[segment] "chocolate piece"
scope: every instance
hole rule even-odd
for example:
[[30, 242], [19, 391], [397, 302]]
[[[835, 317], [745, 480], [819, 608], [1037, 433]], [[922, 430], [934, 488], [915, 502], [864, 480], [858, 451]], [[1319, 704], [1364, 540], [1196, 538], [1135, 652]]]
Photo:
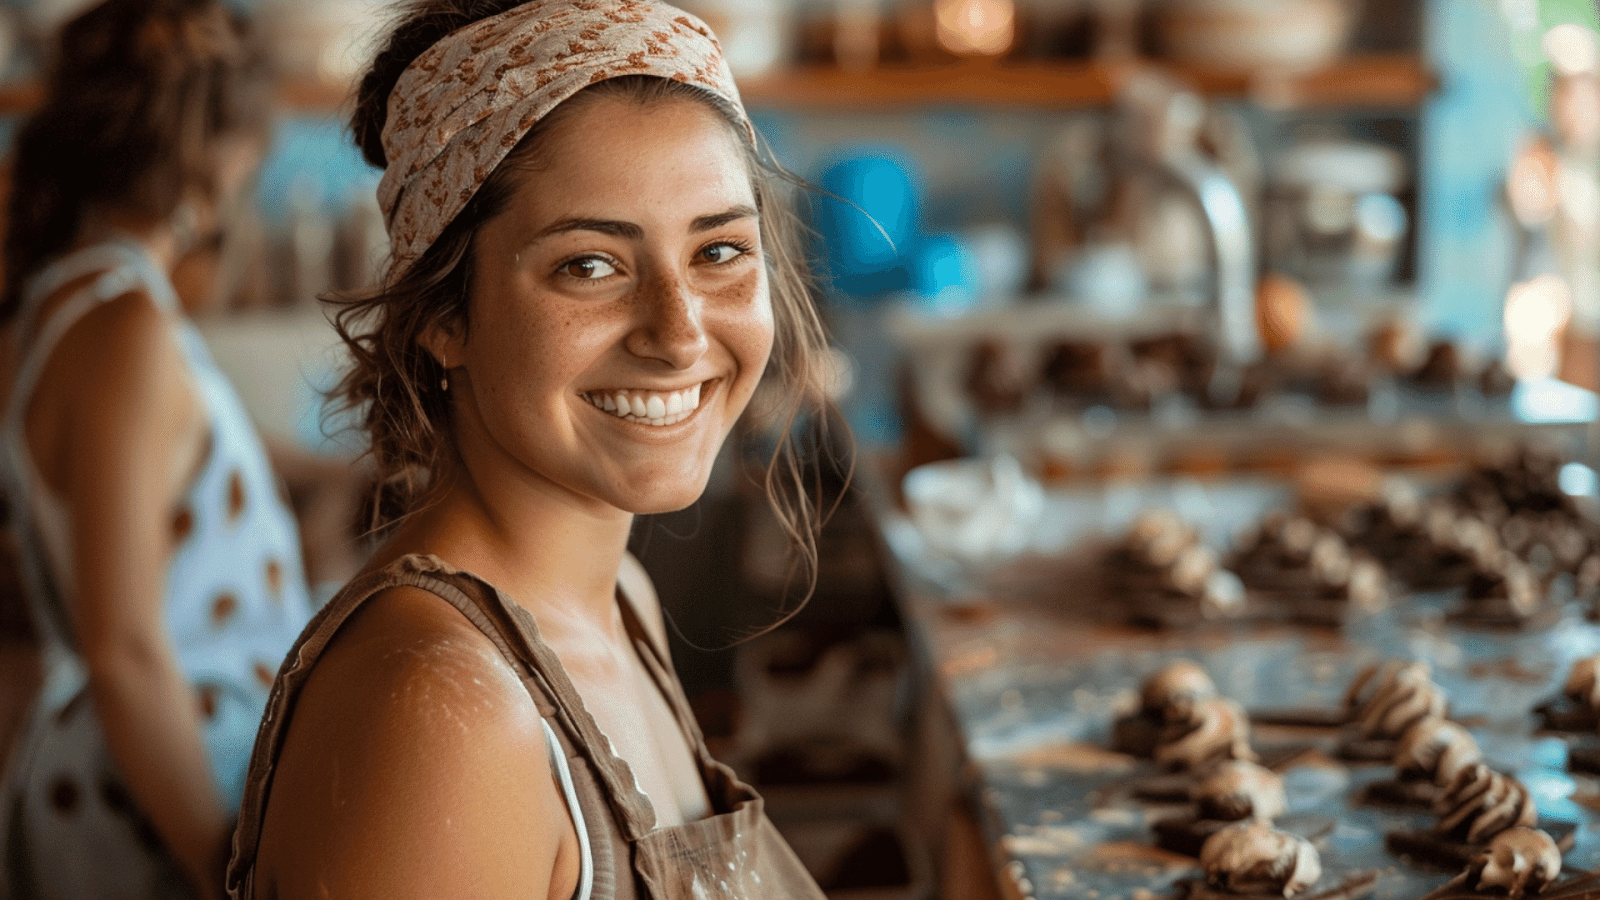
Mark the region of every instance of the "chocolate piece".
[[1568, 760], [1567, 764], [1570, 771], [1594, 775], [1600, 775], [1600, 747], [1584, 746], [1577, 746], [1568, 748]]
[[1439, 834], [1472, 844], [1478, 844], [1509, 828], [1520, 826], [1532, 826], [1538, 819], [1537, 808], [1526, 787], [1512, 776], [1493, 770], [1479, 761], [1465, 766], [1449, 784], [1434, 808], [1440, 818], [1437, 828]]
[[1060, 399], [1074, 406], [1090, 406], [1103, 403], [1115, 403], [1122, 406], [1148, 406], [1149, 395], [1140, 397], [1128, 382], [1127, 370], [1131, 368], [1131, 358], [1123, 345], [1111, 342], [1074, 340], [1057, 342], [1046, 348], [1038, 379]]
[[1255, 760], [1255, 755], [1249, 745], [1249, 722], [1242, 709], [1235, 702], [1219, 697], [1210, 697], [1197, 702], [1187, 717], [1169, 720], [1153, 753], [1154, 761], [1172, 771], [1195, 771], [1215, 762], [1232, 759]]
[[1529, 827], [1516, 827], [1497, 834], [1468, 870], [1469, 883], [1478, 888], [1504, 891], [1509, 895], [1520, 896], [1524, 893], [1537, 894], [1558, 877], [1561, 869], [1561, 854], [1552, 838], [1543, 832]]
[[1151, 824], [1157, 846], [1162, 849], [1192, 857], [1198, 857], [1206, 841], [1223, 828], [1235, 823], [1233, 820], [1200, 818], [1192, 813], [1158, 820]]
[[[1299, 895], [1295, 900], [1360, 900], [1371, 895], [1376, 887], [1378, 876], [1377, 872], [1361, 872], [1350, 876], [1334, 886], [1312, 893]], [[1198, 880], [1184, 880], [1177, 883], [1183, 892], [1184, 900], [1283, 900], [1283, 893], [1264, 892], [1243, 894], [1213, 887]]]
[[1190, 660], [1179, 660], [1165, 666], [1146, 679], [1141, 691], [1141, 707], [1144, 711], [1157, 713], [1164, 718], [1179, 719], [1189, 717], [1197, 703], [1217, 696], [1215, 684], [1203, 668]]
[[1467, 870], [1418, 900], [1480, 900], [1484, 898], [1540, 897], [1549, 900], [1593, 900], [1600, 897], [1600, 878], [1593, 873], [1581, 872], [1563, 881], [1556, 881], [1562, 871], [1561, 854], [1572, 847], [1575, 829], [1565, 824], [1556, 835], [1544, 829], [1521, 827], [1509, 829], [1462, 857], [1457, 867]]
[[1161, 820], [1151, 824], [1159, 847], [1188, 855], [1197, 855], [1208, 838], [1230, 823], [1246, 819], [1271, 820], [1287, 811], [1287, 799], [1280, 776], [1275, 772], [1249, 760], [1231, 760], [1217, 765], [1208, 770], [1191, 786], [1190, 795], [1195, 805], [1195, 812]]
[[1393, 779], [1373, 782], [1364, 787], [1358, 799], [1369, 804], [1407, 807], [1432, 808], [1444, 791], [1467, 765], [1481, 761], [1482, 756], [1476, 742], [1464, 727], [1440, 718], [1427, 718], [1411, 726], [1398, 742], [1395, 759], [1396, 774]]
[[1593, 732], [1600, 724], [1600, 654], [1576, 660], [1570, 670], [1561, 696], [1535, 709], [1545, 729], [1560, 731]]
[[1197, 703], [1216, 696], [1215, 684], [1203, 669], [1190, 660], [1179, 660], [1168, 664], [1145, 679], [1140, 692], [1140, 708], [1132, 714], [1120, 718], [1113, 724], [1112, 749], [1147, 759], [1153, 754], [1168, 721], [1185, 721], [1190, 718]]
[[1481, 761], [1482, 755], [1476, 741], [1466, 729], [1456, 723], [1438, 718], [1428, 718], [1414, 724], [1401, 736], [1395, 762], [1398, 775], [1424, 777], [1440, 787], [1453, 784], [1467, 766]]
[[1263, 821], [1247, 821], [1230, 825], [1220, 830], [1205, 842], [1199, 858], [1207, 883], [1235, 894], [1271, 893], [1281, 897], [1292, 897], [1303, 893], [1319, 881], [1322, 873], [1320, 857], [1315, 848], [1305, 839], [1276, 829]]
[[1220, 764], [1206, 773], [1195, 786], [1193, 794], [1200, 817], [1232, 821], [1248, 818], [1273, 819], [1287, 811], [1287, 799], [1281, 778], [1277, 773], [1247, 759], [1235, 759]]
[[1215, 554], [1201, 543], [1197, 530], [1166, 510], [1153, 510], [1141, 515], [1122, 542], [1107, 555], [1109, 589], [1118, 599], [1119, 613], [1138, 624], [1169, 625], [1190, 625], [1202, 620], [1235, 617], [1244, 609], [1244, 592], [1235, 575], [1220, 568]]
[[1545, 602], [1545, 591], [1529, 569], [1510, 552], [1496, 547], [1472, 554], [1472, 574], [1468, 580], [1461, 604], [1451, 612], [1451, 618], [1461, 623], [1495, 627], [1527, 628], [1543, 618], [1548, 606]]
[[1425, 662], [1389, 661], [1367, 667], [1353, 681], [1344, 698], [1344, 704], [1361, 737], [1397, 740], [1411, 726], [1426, 718], [1443, 718], [1446, 711], [1446, 700], [1442, 690], [1430, 680], [1430, 669]]
[[[1472, 863], [1484, 849], [1486, 844], [1471, 844], [1429, 831], [1396, 831], [1385, 834], [1385, 845], [1388, 850], [1420, 868], [1444, 872], [1459, 871]], [[1550, 820], [1538, 822], [1538, 827], [1554, 838], [1558, 848], [1564, 852], [1573, 846], [1577, 828], [1572, 823]]]
[[1576, 875], [1547, 886], [1537, 893], [1529, 892], [1513, 894], [1495, 889], [1478, 888], [1469, 885], [1470, 874], [1464, 873], [1424, 896], [1418, 900], [1485, 900], [1489, 898], [1509, 900], [1536, 897], [1540, 900], [1600, 900], [1600, 873], [1580, 872]]
[[1228, 562], [1255, 599], [1279, 605], [1289, 619], [1312, 624], [1338, 625], [1349, 610], [1373, 612], [1387, 603], [1386, 578], [1381, 567], [1371, 559], [1353, 556], [1346, 542], [1334, 531], [1322, 528], [1303, 516], [1279, 516], [1266, 519], [1253, 538]]

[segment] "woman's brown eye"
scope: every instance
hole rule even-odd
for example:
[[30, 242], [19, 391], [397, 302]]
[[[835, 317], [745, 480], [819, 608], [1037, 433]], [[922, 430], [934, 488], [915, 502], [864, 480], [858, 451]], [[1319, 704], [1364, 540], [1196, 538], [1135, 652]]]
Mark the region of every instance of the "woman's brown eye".
[[561, 266], [561, 271], [569, 277], [581, 280], [591, 280], [606, 277], [615, 273], [614, 267], [602, 259], [594, 257], [589, 257], [571, 260]]

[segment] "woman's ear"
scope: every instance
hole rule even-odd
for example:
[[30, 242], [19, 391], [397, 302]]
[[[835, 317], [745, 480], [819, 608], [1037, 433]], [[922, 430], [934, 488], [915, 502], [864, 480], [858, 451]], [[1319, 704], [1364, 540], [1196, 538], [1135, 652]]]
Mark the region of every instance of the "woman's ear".
[[452, 367], [460, 365], [463, 357], [463, 342], [457, 334], [458, 329], [454, 325], [441, 322], [435, 322], [424, 329], [418, 340], [419, 345], [435, 359], [446, 372]]

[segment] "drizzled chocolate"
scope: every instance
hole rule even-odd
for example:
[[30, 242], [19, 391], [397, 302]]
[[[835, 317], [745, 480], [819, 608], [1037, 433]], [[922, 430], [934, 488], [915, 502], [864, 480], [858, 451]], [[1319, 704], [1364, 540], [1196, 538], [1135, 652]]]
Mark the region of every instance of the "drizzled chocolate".
[[1427, 718], [1441, 718], [1445, 715], [1447, 703], [1442, 689], [1432, 682], [1428, 665], [1422, 662], [1403, 663], [1398, 661], [1390, 661], [1365, 668], [1352, 683], [1344, 699], [1344, 705], [1362, 737], [1391, 739], [1398, 738], [1411, 726]]
[[1519, 826], [1534, 826], [1538, 816], [1537, 808], [1526, 787], [1512, 776], [1492, 770], [1482, 762], [1470, 764], [1461, 770], [1436, 803], [1435, 810], [1440, 818], [1436, 829], [1439, 834], [1472, 844], [1479, 844], [1508, 829]]
[[1192, 792], [1201, 819], [1235, 821], [1249, 818], [1271, 820], [1287, 811], [1287, 799], [1281, 777], [1275, 772], [1249, 760], [1238, 759], [1221, 763], [1210, 770], [1195, 786]]
[[1497, 616], [1515, 620], [1527, 620], [1543, 607], [1544, 593], [1530, 568], [1509, 551], [1502, 550], [1482, 558], [1475, 557], [1471, 575], [1466, 590], [1465, 600], [1469, 611], [1480, 615]]
[[1217, 690], [1210, 676], [1197, 664], [1188, 660], [1179, 660], [1165, 666], [1146, 678], [1141, 691], [1141, 711], [1164, 720], [1187, 720], [1197, 702], [1217, 696]]
[[1468, 869], [1467, 878], [1468, 884], [1480, 890], [1498, 890], [1513, 898], [1539, 894], [1560, 875], [1562, 856], [1554, 840], [1543, 831], [1526, 827], [1513, 827], [1496, 835]]
[[1236, 576], [1222, 568], [1215, 553], [1202, 543], [1198, 531], [1167, 510], [1150, 510], [1139, 517], [1121, 544], [1109, 557], [1113, 590], [1144, 602], [1188, 604], [1204, 618], [1219, 618], [1237, 614], [1244, 604], [1244, 592]]
[[1464, 767], [1481, 761], [1482, 756], [1476, 741], [1466, 729], [1455, 723], [1439, 718], [1426, 718], [1410, 726], [1401, 737], [1397, 749], [1395, 763], [1400, 778], [1423, 779], [1440, 786], [1451, 785]]
[[1195, 771], [1217, 761], [1235, 759], [1255, 760], [1255, 755], [1249, 745], [1249, 720], [1240, 706], [1231, 700], [1219, 697], [1210, 697], [1197, 701], [1185, 718], [1169, 719], [1153, 752], [1154, 761], [1172, 771]]
[[1206, 841], [1200, 852], [1200, 865], [1209, 884], [1236, 894], [1276, 895], [1289, 898], [1303, 893], [1320, 879], [1322, 872], [1320, 857], [1314, 846], [1303, 838], [1276, 829], [1266, 822], [1252, 820], [1224, 827]]
[[1381, 566], [1364, 555], [1354, 554], [1340, 534], [1320, 526], [1304, 516], [1276, 515], [1268, 517], [1227, 565], [1239, 574], [1245, 585], [1261, 597], [1284, 602], [1287, 612], [1300, 618], [1337, 621], [1346, 606], [1371, 612], [1387, 604], [1386, 576]]
[[1563, 690], [1565, 696], [1581, 706], [1591, 709], [1600, 709], [1600, 654], [1576, 660], [1570, 671]]

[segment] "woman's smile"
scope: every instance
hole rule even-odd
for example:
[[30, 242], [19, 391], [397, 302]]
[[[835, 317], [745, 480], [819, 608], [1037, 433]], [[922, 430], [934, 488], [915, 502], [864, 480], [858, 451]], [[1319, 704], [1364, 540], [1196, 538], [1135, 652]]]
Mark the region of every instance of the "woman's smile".
[[698, 410], [704, 388], [713, 387], [719, 379], [711, 379], [682, 389], [667, 391], [640, 389], [614, 389], [586, 392], [580, 395], [594, 407], [622, 420], [658, 427], [676, 424], [689, 418]]

